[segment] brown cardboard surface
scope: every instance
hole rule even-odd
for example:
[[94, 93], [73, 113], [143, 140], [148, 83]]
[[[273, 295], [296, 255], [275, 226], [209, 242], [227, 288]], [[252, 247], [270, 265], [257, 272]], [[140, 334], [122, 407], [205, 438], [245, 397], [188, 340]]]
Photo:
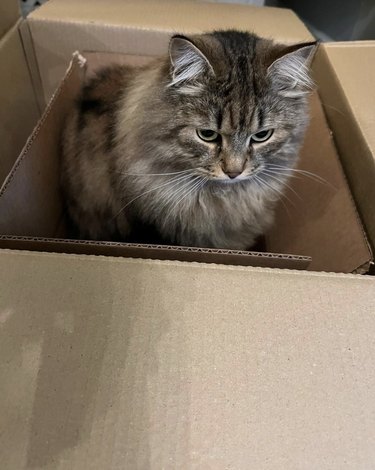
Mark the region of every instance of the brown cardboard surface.
[[320, 92], [328, 119], [333, 130], [346, 174], [373, 247], [375, 247], [375, 135], [375, 96], [374, 92], [375, 74], [375, 41], [350, 43], [336, 43], [325, 45], [321, 60], [325, 60], [325, 72], [317, 67], [316, 74], [321, 82]]
[[[64, 117], [80, 88], [82, 71], [76, 56], [63, 82], [0, 192], [0, 235], [0, 246], [8, 248], [86, 253], [122, 256], [139, 256], [145, 258], [169, 259], [290, 268], [307, 268], [311, 253], [314, 259], [308, 269], [338, 272], [366, 272], [372, 257], [340, 166], [337, 154], [316, 95], [312, 101], [312, 120], [302, 157], [302, 167], [320, 175], [325, 180], [324, 184], [304, 178], [291, 180], [291, 195], [280, 206], [275, 227], [267, 235], [267, 251], [274, 253], [266, 255], [252, 252], [247, 253], [223, 250], [208, 250], [176, 247], [172, 249], [165, 247], [109, 243], [73, 243], [66, 240], [50, 240], [54, 237], [63, 238], [67, 235], [64, 230], [60, 230], [62, 217], [62, 203], [59, 185], [59, 137]], [[133, 63], [134, 56], [95, 53], [86, 55], [88, 68], [90, 73], [102, 63], [114, 62]], [[44, 238], [36, 241], [35, 236]]]
[[0, 5], [0, 38], [16, 23], [19, 18], [20, 14], [19, 8], [19, 4], [17, 0], [1, 0]]
[[296, 175], [290, 182], [282, 204], [279, 204], [275, 222], [267, 236], [267, 247], [269, 251], [298, 253], [302, 255], [308, 254], [312, 259], [309, 269], [319, 271], [351, 272], [354, 265], [361, 266], [366, 264], [371, 257], [367, 240], [363, 233], [363, 228], [346, 182], [331, 132], [326, 122], [320, 101], [315, 96], [311, 101], [311, 121], [300, 156], [300, 160], [297, 168], [311, 173], [311, 175], [303, 174]]
[[[0, 198], [3, 202], [0, 220], [0, 233], [8, 235], [10, 226], [15, 235], [55, 236], [62, 217], [62, 202], [60, 194], [59, 147], [60, 134], [65, 116], [76, 94], [77, 88], [81, 85], [80, 72], [80, 67], [72, 67], [67, 71], [66, 80], [56, 92], [52, 100], [53, 106], [48, 108], [29, 139], [15, 165], [2, 186], [0, 186]], [[6, 189], [11, 187], [12, 191]]]
[[146, 261], [113, 258], [9, 252], [1, 250], [0, 255], [0, 382], [1, 386], [0, 415], [0, 452], [3, 469], [159, 469], [191, 468], [198, 469], [301, 469], [360, 470], [371, 469], [375, 460], [375, 350], [374, 279], [366, 276], [346, 276], [172, 262]]
[[286, 9], [262, 8], [246, 5], [209, 4], [189, 1], [156, 1], [90, 0], [51, 0], [30, 15], [27, 21], [30, 28], [45, 98], [47, 103], [64, 74], [72, 53], [77, 49], [104, 52], [116, 52], [137, 55], [156, 55], [165, 52], [170, 35], [177, 32], [194, 33], [206, 30], [232, 28], [248, 30], [289, 43], [309, 41], [313, 39], [308, 30], [292, 11]]
[[31, 84], [29, 70], [25, 58], [18, 30], [18, 23], [0, 39], [0, 130], [0, 186], [11, 169], [15, 161], [37, 121], [39, 116], [39, 113], [33, 88]]

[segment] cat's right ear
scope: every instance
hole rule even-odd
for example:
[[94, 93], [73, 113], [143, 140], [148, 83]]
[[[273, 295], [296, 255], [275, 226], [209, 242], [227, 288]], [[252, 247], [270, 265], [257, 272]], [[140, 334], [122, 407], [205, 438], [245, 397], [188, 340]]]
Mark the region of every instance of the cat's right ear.
[[196, 82], [200, 80], [205, 73], [214, 73], [213, 69], [208, 59], [200, 49], [188, 38], [180, 35], [176, 35], [171, 38], [169, 46], [169, 53], [171, 64], [171, 81], [169, 86], [184, 84], [190, 82]]

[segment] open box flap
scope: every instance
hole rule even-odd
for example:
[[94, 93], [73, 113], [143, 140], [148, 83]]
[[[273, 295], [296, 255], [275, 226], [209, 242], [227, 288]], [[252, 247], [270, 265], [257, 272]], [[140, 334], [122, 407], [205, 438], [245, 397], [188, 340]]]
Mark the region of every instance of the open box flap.
[[282, 251], [312, 256], [311, 270], [320, 271], [352, 272], [363, 266], [368, 266], [372, 259], [372, 254], [359, 216], [351, 195], [330, 130], [325, 119], [321, 104], [316, 94], [311, 101], [311, 122], [307, 132], [297, 168], [307, 173], [296, 173], [290, 181], [284, 197], [278, 207], [275, 222], [267, 236], [267, 246], [270, 251], [278, 252], [282, 246]]
[[60, 134], [65, 116], [71, 105], [81, 81], [82, 70], [78, 64], [72, 63], [63, 82], [56, 92], [49, 106], [46, 110], [8, 176], [0, 189], [0, 234], [44, 236], [49, 235], [54, 236], [62, 218], [62, 202], [60, 194], [59, 149]]
[[291, 10], [265, 7], [261, 8], [249, 5], [232, 5], [191, 1], [129, 0], [51, 0], [30, 14], [27, 20], [31, 33], [46, 103], [47, 103], [63, 77], [71, 55], [76, 49], [139, 55], [143, 54], [153, 56], [163, 53], [166, 49], [170, 35], [174, 33], [194, 33], [216, 29], [236, 28], [241, 30], [252, 31], [260, 35], [271, 37], [285, 43], [291, 43], [311, 41], [313, 37], [303, 23]]
[[320, 52], [321, 60], [314, 65], [314, 73], [321, 84], [320, 93], [327, 118], [333, 130], [337, 146], [340, 152], [342, 163], [344, 168], [373, 249], [375, 249], [375, 123], [375, 96], [374, 92], [375, 74], [375, 41], [354, 42], [325, 44]]
[[375, 280], [369, 276], [333, 275], [188, 263], [134, 260], [118, 258], [0, 251], [0, 286], [4, 286], [0, 296], [0, 384], [1, 467], [5, 469], [39, 468], [68, 470], [107, 469], [263, 469], [371, 469], [375, 460], [375, 317], [374, 312]]

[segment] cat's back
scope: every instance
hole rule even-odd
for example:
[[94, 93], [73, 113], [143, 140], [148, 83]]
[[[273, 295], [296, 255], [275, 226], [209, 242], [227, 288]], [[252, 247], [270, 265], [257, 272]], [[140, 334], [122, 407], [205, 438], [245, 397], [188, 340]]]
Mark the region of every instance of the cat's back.
[[65, 158], [73, 148], [77, 151], [85, 142], [90, 141], [91, 147], [99, 148], [101, 143], [106, 143], [107, 151], [111, 146], [111, 139], [115, 124], [116, 116], [121, 100], [134, 72], [129, 67], [114, 65], [102, 69], [89, 79], [83, 87], [72, 111], [68, 117], [63, 138], [63, 153]]
[[[115, 156], [116, 129], [117, 115], [130, 82], [136, 71], [129, 67], [116, 65], [104, 68], [97, 72], [93, 77], [89, 78], [83, 87], [72, 111], [67, 118], [64, 132], [62, 136], [62, 153], [61, 178], [67, 206], [70, 214], [78, 221], [84, 214], [88, 215], [94, 206], [101, 213], [113, 211], [115, 196], [113, 185], [113, 171]], [[89, 235], [95, 239], [94, 231], [90, 230]]]

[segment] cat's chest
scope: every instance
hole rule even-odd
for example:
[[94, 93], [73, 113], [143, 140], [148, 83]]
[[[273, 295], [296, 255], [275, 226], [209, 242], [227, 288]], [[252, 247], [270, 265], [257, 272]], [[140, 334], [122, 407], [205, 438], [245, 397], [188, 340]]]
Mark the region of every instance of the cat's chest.
[[221, 191], [211, 190], [197, 198], [195, 207], [198, 217], [211, 220], [219, 225], [226, 224], [231, 220], [231, 224], [241, 224], [262, 214], [266, 209], [266, 201], [258, 194], [245, 187], [231, 190]]
[[248, 190], [244, 190], [220, 192], [211, 191], [201, 195], [192, 203], [192, 207], [188, 208], [185, 213], [181, 218], [182, 223], [198, 234], [202, 232], [214, 238], [218, 234], [231, 234], [253, 228], [259, 229], [269, 219], [269, 207], [266, 200]]
[[269, 224], [270, 212], [266, 210], [264, 206], [244, 195], [240, 199], [229, 195], [225, 198], [221, 197], [217, 198], [214, 195], [198, 201], [194, 209], [187, 212], [185, 216], [180, 217], [176, 227], [176, 238], [180, 244], [189, 245], [244, 250], [249, 248], [253, 243], [256, 237], [263, 232], [264, 227]]

